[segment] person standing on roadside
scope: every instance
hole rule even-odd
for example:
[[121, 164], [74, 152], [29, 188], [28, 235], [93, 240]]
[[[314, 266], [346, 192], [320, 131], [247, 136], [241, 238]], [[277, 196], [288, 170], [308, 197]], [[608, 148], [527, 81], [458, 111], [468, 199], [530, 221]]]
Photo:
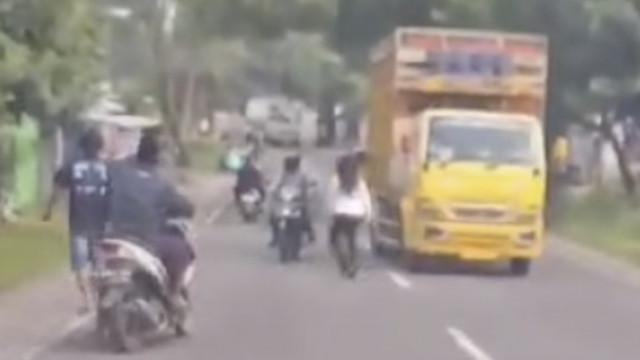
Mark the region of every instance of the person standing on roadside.
[[81, 158], [65, 165], [56, 174], [54, 180], [55, 187], [45, 211], [44, 220], [48, 221], [51, 217], [52, 210], [59, 198], [62, 191], [68, 191], [69, 196], [68, 211], [68, 217], [70, 233], [70, 254], [71, 264], [83, 301], [81, 312], [88, 312], [93, 304], [89, 278], [89, 273], [93, 260], [93, 250], [97, 242], [101, 240], [105, 233], [109, 216], [109, 199], [111, 192], [111, 182], [107, 164], [99, 158], [103, 147], [103, 140], [99, 132], [94, 129], [90, 129], [83, 134], [80, 140]]

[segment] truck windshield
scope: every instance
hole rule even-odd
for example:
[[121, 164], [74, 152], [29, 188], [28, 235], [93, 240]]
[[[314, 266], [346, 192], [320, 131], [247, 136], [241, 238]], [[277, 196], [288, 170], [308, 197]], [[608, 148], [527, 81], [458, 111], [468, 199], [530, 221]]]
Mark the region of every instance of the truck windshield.
[[502, 120], [496, 121], [470, 118], [452, 117], [438, 117], [432, 120], [429, 133], [427, 162], [435, 161], [440, 162], [482, 162], [490, 164], [496, 164], [530, 166], [536, 166], [537, 158], [533, 148], [533, 133], [531, 125], [518, 123], [514, 124]]

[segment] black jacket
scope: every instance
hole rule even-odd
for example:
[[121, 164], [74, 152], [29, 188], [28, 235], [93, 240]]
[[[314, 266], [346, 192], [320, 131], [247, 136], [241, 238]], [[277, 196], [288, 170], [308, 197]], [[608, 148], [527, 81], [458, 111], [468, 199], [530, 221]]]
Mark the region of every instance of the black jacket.
[[254, 189], [258, 189], [259, 191], [264, 192], [264, 188], [263, 177], [260, 171], [253, 165], [247, 164], [238, 171], [237, 176], [237, 180], [235, 190], [239, 193]]
[[184, 217], [189, 218], [193, 217], [195, 211], [193, 205], [187, 198], [180, 194], [172, 184], [161, 177], [154, 168], [142, 165], [130, 160], [125, 160], [112, 165], [112, 188], [110, 221], [115, 236], [132, 236], [144, 242], [152, 242], [161, 233], [168, 218]]

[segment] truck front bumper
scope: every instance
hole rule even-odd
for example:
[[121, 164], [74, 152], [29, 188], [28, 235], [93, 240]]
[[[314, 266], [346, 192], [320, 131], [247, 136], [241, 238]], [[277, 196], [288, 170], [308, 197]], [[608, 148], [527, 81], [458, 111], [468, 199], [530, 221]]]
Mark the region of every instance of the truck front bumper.
[[544, 243], [544, 233], [542, 225], [475, 224], [451, 222], [431, 222], [416, 224], [414, 233], [406, 239], [405, 246], [410, 252], [422, 255], [453, 257], [464, 260], [477, 261], [492, 261], [516, 258], [535, 258], [541, 255]]

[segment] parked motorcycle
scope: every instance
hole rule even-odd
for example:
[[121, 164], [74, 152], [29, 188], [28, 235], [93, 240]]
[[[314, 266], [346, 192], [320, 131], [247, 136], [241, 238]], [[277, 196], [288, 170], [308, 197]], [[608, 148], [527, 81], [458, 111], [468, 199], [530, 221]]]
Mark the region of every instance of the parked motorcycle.
[[252, 189], [240, 195], [240, 203], [239, 205], [241, 214], [243, 218], [246, 222], [255, 222], [262, 211], [262, 197], [260, 193], [257, 189]]
[[[100, 336], [115, 350], [121, 352], [131, 352], [141, 347], [145, 339], [171, 331], [178, 336], [187, 335], [186, 323], [189, 310], [189, 295], [187, 290], [195, 272], [195, 263], [191, 264], [183, 274], [180, 284], [182, 290], [178, 299], [170, 299], [168, 274], [162, 262], [154, 254], [143, 247], [125, 239], [104, 239], [96, 249], [96, 265], [93, 282], [97, 296], [97, 326]], [[175, 229], [186, 237], [188, 234], [184, 224], [174, 224]]]

